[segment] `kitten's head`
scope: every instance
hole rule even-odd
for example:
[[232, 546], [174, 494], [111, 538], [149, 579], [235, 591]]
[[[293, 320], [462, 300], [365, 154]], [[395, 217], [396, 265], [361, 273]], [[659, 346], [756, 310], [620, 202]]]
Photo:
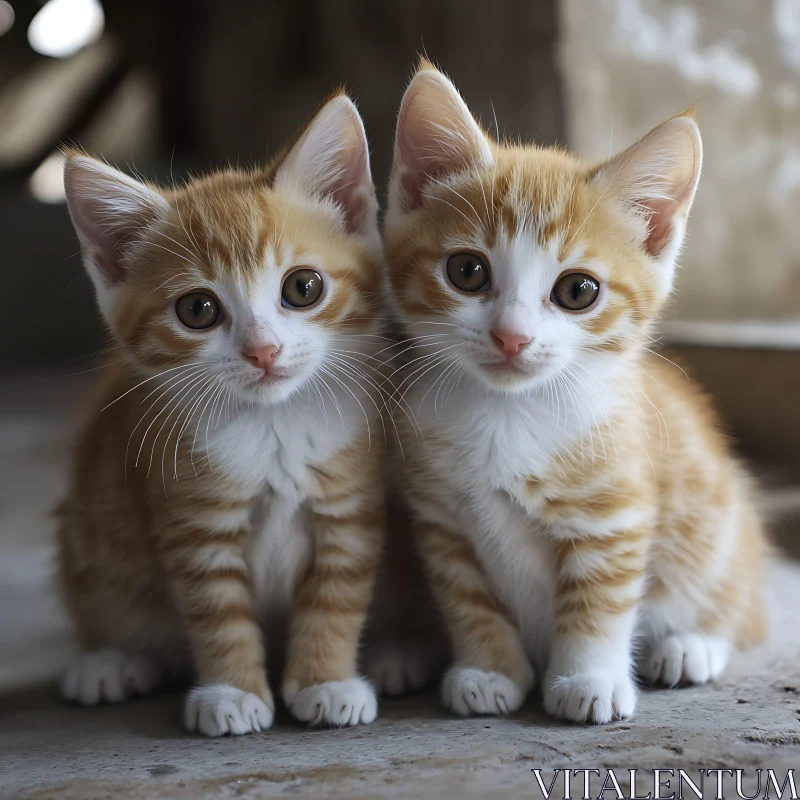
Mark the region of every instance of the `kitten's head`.
[[587, 377], [581, 366], [611, 364], [608, 360], [636, 350], [669, 293], [689, 211], [700, 174], [702, 150], [698, 127], [688, 114], [669, 119], [624, 152], [596, 166], [557, 149], [506, 145], [494, 142], [479, 127], [453, 85], [432, 66], [424, 62], [405, 93], [399, 115], [385, 236], [386, 253], [395, 302], [418, 354], [440, 352], [439, 367], [455, 360], [487, 386], [510, 392], [547, 385], [564, 370]]
[[280, 402], [347, 352], [362, 351], [376, 327], [381, 299], [380, 246], [376, 218], [377, 208], [364, 129], [354, 104], [342, 94], [330, 100], [311, 121], [292, 148], [265, 169], [245, 172], [231, 169], [189, 181], [183, 188], [164, 190], [132, 179], [106, 165], [77, 152], [68, 153], [65, 176], [68, 205], [81, 245], [85, 265], [94, 283], [100, 308], [115, 337], [127, 348], [129, 359], [147, 375], [163, 372], [165, 378], [193, 375], [255, 402]]

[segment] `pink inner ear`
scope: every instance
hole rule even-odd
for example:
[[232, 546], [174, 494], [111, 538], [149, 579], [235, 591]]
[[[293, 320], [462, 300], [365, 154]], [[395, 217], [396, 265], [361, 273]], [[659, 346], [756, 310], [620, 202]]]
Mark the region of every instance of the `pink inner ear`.
[[99, 202], [85, 199], [83, 207], [77, 210], [75, 223], [83, 237], [88, 243], [95, 265], [109, 284], [121, 283], [125, 276], [121, 261], [123, 248], [126, 241], [132, 236], [136, 229], [135, 225], [129, 220], [117, 218], [112, 222], [108, 222], [108, 212]]
[[[365, 160], [363, 153], [359, 152], [353, 158], [349, 158], [342, 164], [342, 168], [335, 181], [328, 189], [329, 196], [343, 208], [345, 213], [347, 231], [355, 233], [362, 231], [365, 223], [369, 206], [365, 186], [369, 181], [368, 165]], [[346, 151], [347, 156], [352, 155], [352, 151]]]
[[411, 211], [419, 207], [422, 203], [422, 189], [428, 177], [425, 173], [407, 170], [401, 175], [401, 192], [404, 203], [404, 211]]
[[351, 138], [335, 155], [330, 172], [316, 188], [319, 193], [329, 197], [344, 210], [346, 229], [352, 233], [364, 232], [370, 210], [370, 198], [373, 191], [368, 159], [368, 152], [362, 139], [356, 136]]
[[98, 268], [111, 284], [120, 283], [124, 277], [124, 273], [120, 263], [118, 254], [114, 252], [119, 245], [113, 245], [107, 249], [97, 250], [95, 254], [95, 261]]
[[[403, 168], [400, 179], [400, 190], [405, 212], [412, 211], [420, 206], [423, 200], [423, 189], [428, 182], [439, 177], [447, 172], [447, 167], [429, 156], [424, 166], [420, 163], [421, 159], [410, 160], [403, 163], [410, 165]], [[458, 161], [454, 160], [450, 167], [452, 171], [460, 166]]]
[[367, 218], [368, 204], [367, 198], [358, 186], [350, 185], [334, 190], [331, 195], [333, 199], [343, 207], [345, 211], [346, 225], [347, 232], [357, 233], [362, 230]]
[[693, 179], [689, 178], [678, 182], [670, 188], [669, 197], [643, 198], [638, 201], [637, 206], [649, 212], [647, 220], [648, 224], [648, 235], [644, 245], [646, 252], [652, 257], [658, 257], [669, 243], [673, 234], [673, 223], [675, 218], [681, 211], [690, 196], [692, 191]]
[[673, 219], [684, 199], [671, 199], [652, 199], [640, 202], [639, 206], [649, 210], [648, 225], [648, 236], [644, 245], [646, 252], [652, 257], [658, 257], [672, 238], [673, 224]]
[[121, 283], [125, 276], [121, 261], [125, 244], [135, 233], [144, 220], [130, 219], [121, 214], [112, 222], [108, 221], [108, 211], [98, 202], [85, 199], [83, 206], [75, 209], [75, 223], [92, 255], [95, 265], [109, 284]]

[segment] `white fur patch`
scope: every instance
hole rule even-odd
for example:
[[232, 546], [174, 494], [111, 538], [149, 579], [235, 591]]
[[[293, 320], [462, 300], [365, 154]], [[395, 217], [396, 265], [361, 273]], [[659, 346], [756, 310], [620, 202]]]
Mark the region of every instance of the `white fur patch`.
[[456, 665], [446, 672], [442, 686], [442, 697], [447, 708], [460, 716], [483, 715], [504, 715], [517, 710], [522, 704], [525, 698], [525, 693], [516, 683], [506, 676], [495, 672], [486, 672], [475, 668]]
[[703, 684], [717, 678], [727, 666], [731, 651], [731, 643], [724, 638], [708, 636], [696, 633], [684, 633], [677, 635], [671, 635], [653, 643], [647, 648], [639, 664], [639, 671], [642, 678], [651, 683], [660, 683], [672, 688], [680, 684]]
[[214, 684], [205, 686], [198, 686], [191, 689], [186, 698], [184, 710], [184, 723], [188, 731], [198, 732], [210, 737], [217, 737], [227, 735], [239, 735], [267, 730], [273, 723], [274, 711], [257, 695], [245, 692], [228, 684]]
[[334, 727], [354, 726], [373, 722], [377, 715], [377, 701], [374, 689], [367, 681], [361, 678], [351, 678], [340, 681], [332, 681], [314, 685], [299, 690], [289, 681], [284, 687], [283, 693], [284, 699], [292, 714], [299, 720], [308, 723], [312, 726], [323, 725]]
[[544, 705], [548, 714], [557, 718], [575, 722], [601, 724], [630, 717], [635, 710], [636, 698], [636, 689], [629, 674], [620, 670], [599, 668], [595, 671], [566, 676], [548, 675], [543, 687]]
[[124, 701], [134, 696], [143, 696], [153, 691], [161, 682], [162, 670], [154, 660], [144, 655], [128, 655], [115, 649], [107, 649], [101, 651], [82, 653], [69, 664], [60, 681], [60, 693], [65, 700], [86, 705], [95, 705], [101, 703], [116, 703]]

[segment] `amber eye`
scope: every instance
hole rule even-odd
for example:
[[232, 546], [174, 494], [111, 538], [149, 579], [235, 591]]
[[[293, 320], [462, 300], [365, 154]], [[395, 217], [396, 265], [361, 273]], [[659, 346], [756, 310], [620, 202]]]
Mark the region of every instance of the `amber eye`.
[[585, 273], [568, 273], [559, 278], [552, 291], [552, 301], [566, 310], [577, 311], [586, 309], [594, 303], [598, 296], [600, 287], [596, 279]]
[[488, 290], [490, 283], [488, 267], [480, 256], [470, 253], [459, 253], [449, 257], [447, 264], [447, 274], [449, 279], [456, 288], [466, 292], [478, 292]]
[[285, 279], [282, 290], [282, 306], [293, 308], [306, 308], [316, 303], [321, 297], [323, 286], [322, 278], [317, 272], [311, 269], [300, 269], [293, 272]]
[[207, 329], [216, 324], [220, 317], [221, 310], [218, 302], [212, 295], [202, 292], [191, 292], [179, 298], [176, 303], [176, 313], [181, 322], [187, 327], [193, 329]]

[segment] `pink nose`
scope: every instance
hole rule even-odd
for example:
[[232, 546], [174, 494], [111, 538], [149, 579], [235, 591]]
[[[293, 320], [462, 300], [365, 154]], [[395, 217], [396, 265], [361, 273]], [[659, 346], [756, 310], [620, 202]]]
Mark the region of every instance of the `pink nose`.
[[510, 357], [518, 355], [524, 347], [531, 343], [532, 339], [524, 335], [520, 334], [503, 331], [491, 331], [491, 335], [495, 345], [507, 356]]
[[270, 371], [277, 357], [280, 347], [273, 345], [255, 347], [246, 349], [243, 354], [248, 361], [255, 366], [268, 372]]

